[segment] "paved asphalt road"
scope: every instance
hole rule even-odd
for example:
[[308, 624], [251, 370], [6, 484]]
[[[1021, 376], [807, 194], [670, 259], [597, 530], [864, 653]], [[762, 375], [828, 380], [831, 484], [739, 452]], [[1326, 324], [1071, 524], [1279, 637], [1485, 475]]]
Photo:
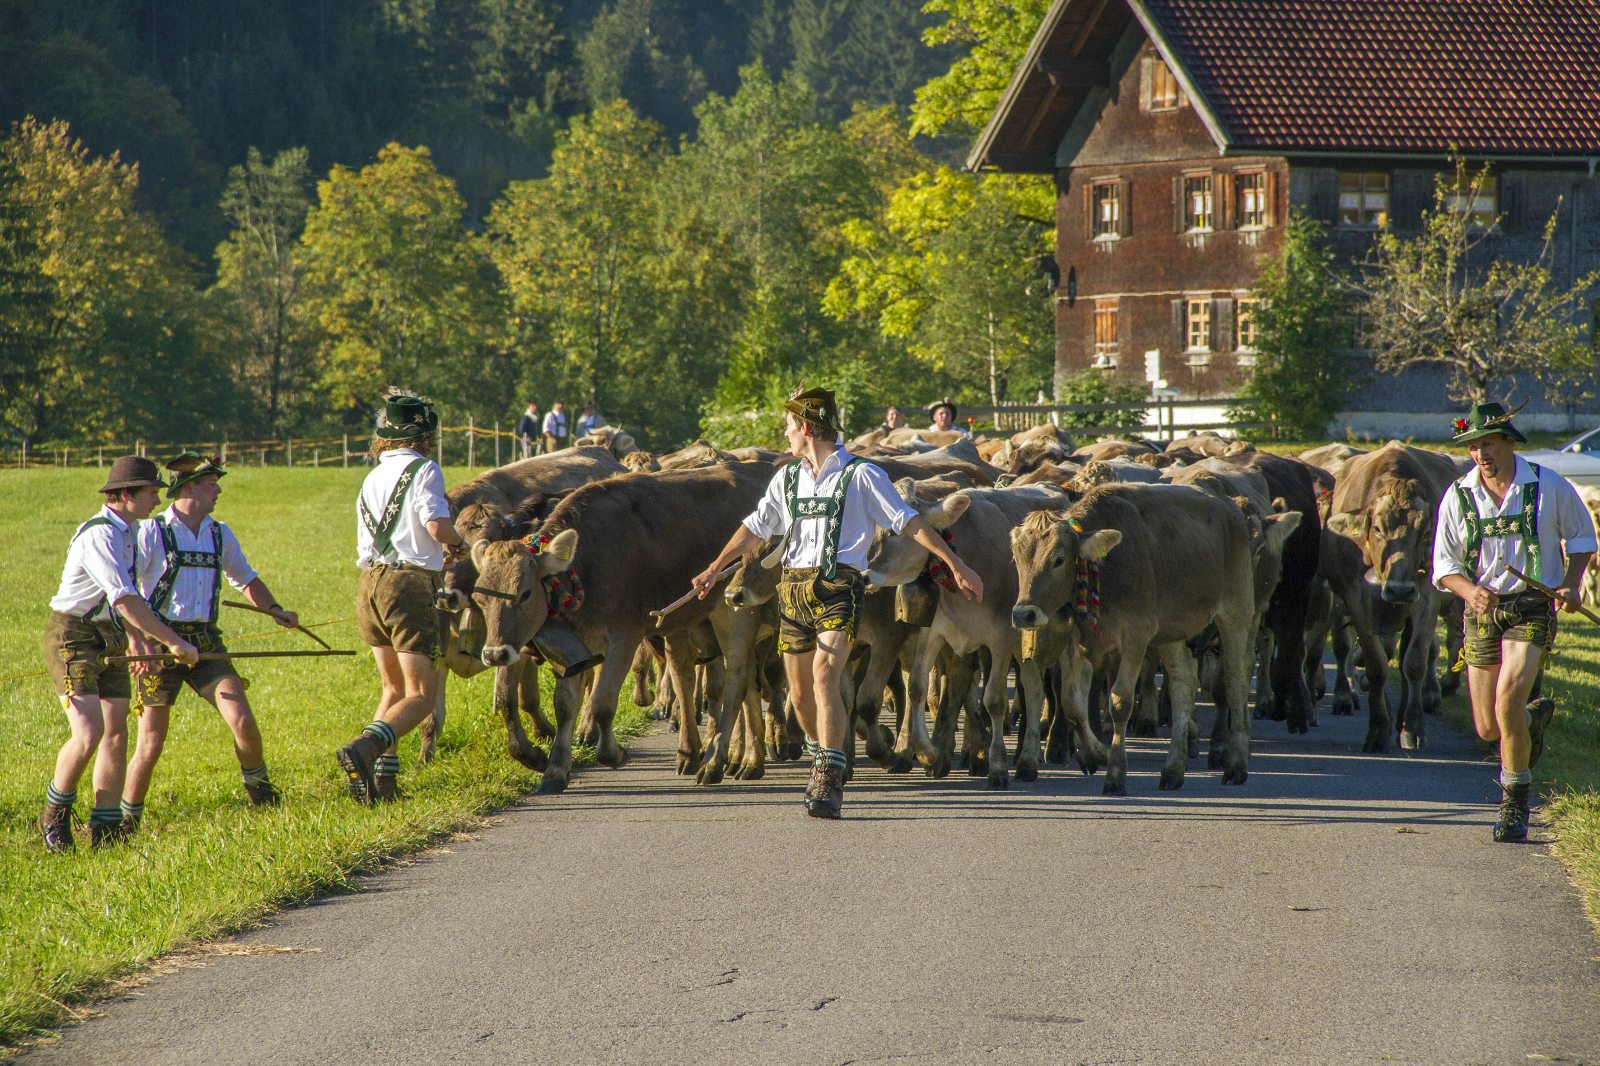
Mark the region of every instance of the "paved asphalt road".
[[802, 769], [785, 763], [759, 783], [702, 789], [672, 775], [670, 734], [641, 740], [623, 770], [583, 772], [568, 793], [505, 810], [491, 830], [370, 880], [364, 891], [294, 910], [238, 943], [241, 953], [168, 972], [26, 1059], [30, 1065], [120, 1063], [1164, 1063], [1600, 1063], [1600, 950], [1561, 868], [1543, 845], [1492, 845], [1492, 770], [1467, 741], [1434, 722], [1424, 757], [1361, 755], [1362, 719], [1332, 719], [1306, 737], [1287, 738], [1281, 725], [1259, 723], [1248, 784], [1224, 790], [1213, 773], [1193, 772], [1181, 793], [1158, 793], [1159, 746], [1137, 743], [1126, 800], [1102, 798], [1099, 779], [1051, 767], [1038, 783], [994, 792], [963, 775], [936, 782], [867, 769], [847, 792], [844, 822], [814, 822], [801, 814]]

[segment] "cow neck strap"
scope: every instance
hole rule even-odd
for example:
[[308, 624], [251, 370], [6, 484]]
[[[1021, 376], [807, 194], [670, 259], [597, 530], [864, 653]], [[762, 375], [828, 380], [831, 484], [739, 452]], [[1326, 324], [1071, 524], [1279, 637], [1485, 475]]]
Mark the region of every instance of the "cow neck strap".
[[824, 519], [826, 523], [819, 576], [825, 580], [833, 580], [837, 574], [837, 557], [841, 533], [845, 498], [858, 466], [863, 461], [858, 457], [852, 457], [845, 465], [838, 477], [832, 490], [827, 496], [801, 497], [797, 493], [801, 459], [796, 459], [784, 469], [784, 491], [791, 523], [804, 519]]
[[169, 621], [170, 603], [180, 568], [207, 569], [212, 571], [212, 590], [207, 621], [214, 624], [217, 620], [222, 570], [222, 536], [220, 523], [213, 520], [211, 528], [212, 552], [182, 550], [178, 547], [176, 535], [169, 522], [158, 519], [156, 523], [161, 535], [165, 556], [165, 568], [150, 598], [151, 607], [165, 621]]
[[398, 525], [405, 499], [416, 476], [429, 461], [426, 457], [419, 457], [406, 466], [390, 494], [383, 511], [381, 519], [375, 519], [368, 508], [364, 497], [358, 497], [358, 510], [361, 518], [373, 540], [373, 551], [380, 561], [387, 557], [393, 546], [393, 535]]
[[1085, 532], [1078, 518], [1068, 518], [1067, 525], [1080, 539], [1080, 550], [1077, 554], [1075, 574], [1073, 615], [1091, 627], [1097, 625], [1101, 600], [1100, 589], [1100, 568], [1097, 562], [1086, 560], [1081, 553], [1081, 542]]
[[[122, 619], [103, 594], [81, 617], [89, 622], [103, 607], [112, 626], [121, 632], [124, 628]], [[97, 515], [80, 525], [71, 539], [72, 543], [86, 531], [97, 526], [105, 525], [117, 529], [116, 524], [103, 515]], [[130, 584], [137, 588], [137, 538], [130, 529], [127, 534], [133, 547], [133, 559], [129, 571]]]
[[[570, 566], [562, 573], [544, 574], [540, 579], [547, 593], [547, 617], [565, 616], [570, 619], [571, 615], [582, 608], [586, 595], [585, 587], [574, 566]], [[553, 534], [539, 533], [520, 538], [519, 542], [534, 556], [543, 555], [553, 538]]]
[[1461, 503], [1466, 527], [1466, 562], [1475, 580], [1479, 579], [1482, 542], [1485, 537], [1519, 536], [1525, 548], [1529, 572], [1537, 578], [1541, 576], [1540, 553], [1537, 522], [1540, 491], [1540, 466], [1529, 463], [1535, 479], [1522, 485], [1521, 509], [1517, 514], [1481, 517], [1472, 494], [1461, 481], [1456, 481], [1455, 488]]

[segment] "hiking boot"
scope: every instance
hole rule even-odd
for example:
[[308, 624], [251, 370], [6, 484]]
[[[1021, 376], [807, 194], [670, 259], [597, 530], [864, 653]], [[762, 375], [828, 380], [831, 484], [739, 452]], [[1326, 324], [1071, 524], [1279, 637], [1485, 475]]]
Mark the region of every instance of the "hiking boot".
[[46, 850], [51, 853], [63, 853], [74, 848], [75, 844], [71, 824], [71, 807], [47, 803], [43, 808], [39, 820], [39, 827]]
[[1542, 698], [1528, 704], [1529, 720], [1530, 752], [1529, 763], [1530, 769], [1537, 764], [1544, 750], [1546, 729], [1552, 720], [1555, 708], [1552, 699]]
[[114, 822], [91, 823], [91, 848], [98, 849], [126, 842], [133, 834], [134, 826], [124, 818]]
[[376, 789], [373, 770], [376, 757], [382, 750], [377, 741], [364, 733], [336, 752], [336, 758], [346, 777], [351, 796], [357, 803], [370, 806], [374, 800]]
[[843, 770], [829, 766], [814, 766], [806, 799], [807, 814], [813, 817], [835, 819], [839, 818], [842, 805]]
[[244, 781], [243, 788], [246, 793], [249, 805], [253, 807], [275, 807], [281, 804], [281, 794], [269, 781]]
[[1497, 842], [1520, 842], [1526, 839], [1529, 819], [1529, 797], [1531, 786], [1527, 784], [1519, 784], [1503, 788], [1503, 798], [1497, 822], [1493, 830], [1493, 839]]
[[374, 777], [375, 787], [374, 794], [375, 802], [384, 803], [399, 801], [400, 796], [396, 775], [380, 774]]

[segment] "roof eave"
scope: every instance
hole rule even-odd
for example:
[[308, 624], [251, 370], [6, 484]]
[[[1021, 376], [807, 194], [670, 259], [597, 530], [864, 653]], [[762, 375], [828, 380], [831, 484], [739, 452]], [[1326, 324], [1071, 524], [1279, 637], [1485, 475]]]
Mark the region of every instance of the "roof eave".
[[981, 132], [965, 162], [965, 169], [975, 172], [983, 166], [993, 149], [995, 140], [1001, 127], [1009, 116], [1028, 78], [1036, 69], [1047, 42], [1065, 9], [1074, 0], [1054, 0], [1042, 21], [993, 114]]

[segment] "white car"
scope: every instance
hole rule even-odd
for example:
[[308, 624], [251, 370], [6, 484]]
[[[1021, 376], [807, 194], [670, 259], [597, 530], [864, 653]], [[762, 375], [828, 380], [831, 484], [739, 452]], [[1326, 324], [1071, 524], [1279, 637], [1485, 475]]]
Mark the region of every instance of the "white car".
[[1532, 463], [1555, 470], [1577, 486], [1600, 486], [1600, 426], [1580, 435], [1556, 450], [1544, 449], [1518, 452], [1519, 456]]

